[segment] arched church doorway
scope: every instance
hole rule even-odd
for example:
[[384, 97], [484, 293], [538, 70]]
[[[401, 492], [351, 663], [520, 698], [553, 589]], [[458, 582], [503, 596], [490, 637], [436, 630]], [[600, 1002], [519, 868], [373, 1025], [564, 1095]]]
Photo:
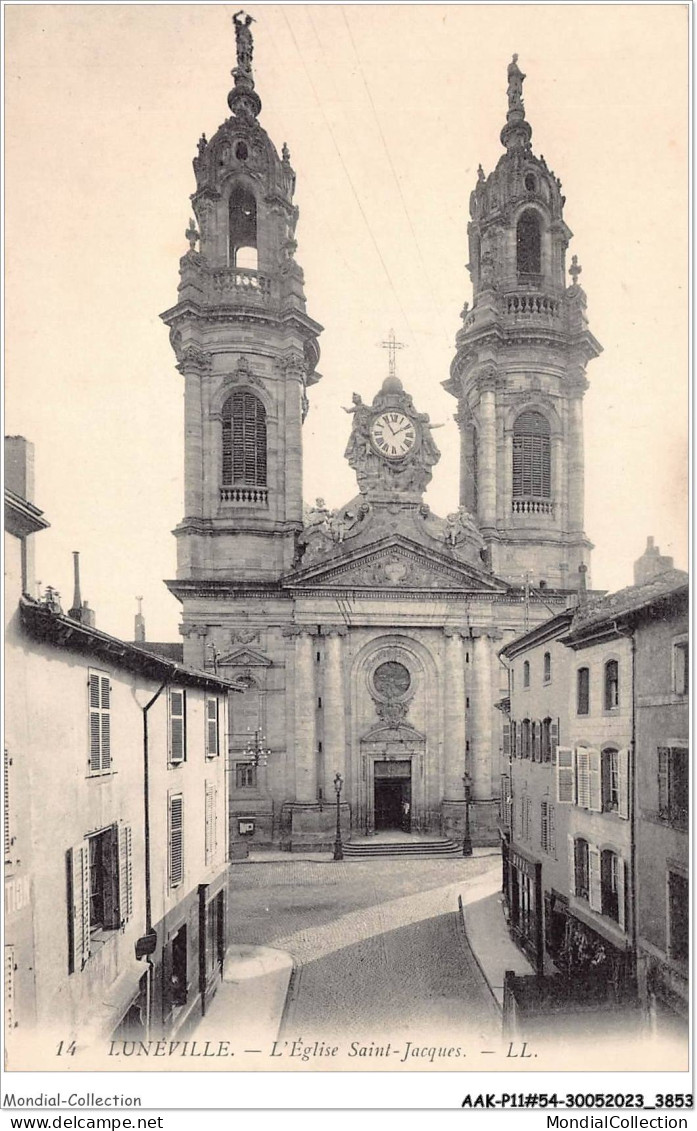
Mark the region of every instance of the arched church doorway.
[[403, 760], [375, 760], [374, 765], [374, 826], [376, 832], [394, 830], [399, 830], [407, 833], [411, 831], [411, 808], [412, 802], [411, 759]]

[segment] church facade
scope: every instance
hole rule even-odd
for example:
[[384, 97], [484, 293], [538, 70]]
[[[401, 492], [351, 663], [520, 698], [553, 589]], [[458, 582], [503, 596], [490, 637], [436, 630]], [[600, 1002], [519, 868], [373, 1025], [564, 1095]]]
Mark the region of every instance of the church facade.
[[296, 850], [330, 846], [335, 832], [337, 774], [344, 836], [358, 836], [389, 828], [459, 838], [468, 812], [473, 843], [496, 843], [503, 737], [500, 702], [509, 693], [498, 650], [520, 633], [568, 606], [584, 580], [591, 548], [583, 529], [583, 402], [586, 363], [601, 351], [590, 331], [575, 256], [568, 287], [565, 256], [571, 233], [564, 221], [560, 181], [532, 151], [522, 96], [523, 75], [515, 57], [508, 70], [508, 113], [501, 137], [504, 153], [489, 177], [481, 169], [470, 200], [469, 245], [473, 303], [465, 306], [446, 389], [456, 398], [461, 444], [460, 507], [442, 519], [422, 501], [439, 454], [430, 422], [391, 369], [380, 389], [360, 389], [345, 410], [353, 421], [346, 456], [356, 475], [356, 496], [340, 509], [304, 506], [302, 495], [302, 427], [318, 372], [320, 326], [306, 311], [302, 271], [296, 260], [295, 174], [285, 144], [280, 155], [258, 121], [261, 105], [253, 79], [251, 19], [235, 16], [237, 59], [227, 118], [211, 139], [199, 139], [188, 250], [181, 260], [177, 304], [163, 314], [185, 387], [185, 514], [177, 530], [177, 578], [166, 582], [181, 603], [184, 661], [247, 684], [231, 705], [229, 743], [231, 836]]

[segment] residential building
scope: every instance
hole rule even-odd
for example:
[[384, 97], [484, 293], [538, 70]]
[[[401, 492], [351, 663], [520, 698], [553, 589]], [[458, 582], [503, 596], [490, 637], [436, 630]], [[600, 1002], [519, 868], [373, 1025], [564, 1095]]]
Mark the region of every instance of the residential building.
[[24, 465], [24, 477], [8, 473], [6, 504], [6, 678], [4, 832], [5, 884], [5, 1015], [8, 1058], [12, 1066], [54, 1067], [58, 1045], [99, 1059], [114, 1034], [144, 1035], [181, 1032], [205, 1011], [221, 977], [226, 937], [227, 846], [226, 841], [225, 742], [229, 682], [155, 656], [96, 629], [90, 609], [85, 622], [80, 618], [83, 602], [74, 602], [72, 617], [63, 613], [55, 590], [37, 600], [31, 568], [33, 534], [49, 524], [18, 488], [31, 495], [31, 446], [20, 438], [10, 438], [8, 468]]
[[554, 949], [554, 940], [545, 939], [545, 925], [555, 922], [553, 910], [558, 901], [566, 898], [568, 871], [566, 856], [569, 808], [565, 795], [559, 793], [558, 748], [570, 740], [568, 689], [571, 652], [559, 642], [573, 619], [573, 608], [553, 617], [504, 647], [499, 654], [508, 666], [509, 688], [508, 720], [504, 725], [504, 753], [510, 757], [508, 774], [502, 778], [502, 836], [504, 901], [511, 935], [540, 974], [550, 970], [550, 950]]

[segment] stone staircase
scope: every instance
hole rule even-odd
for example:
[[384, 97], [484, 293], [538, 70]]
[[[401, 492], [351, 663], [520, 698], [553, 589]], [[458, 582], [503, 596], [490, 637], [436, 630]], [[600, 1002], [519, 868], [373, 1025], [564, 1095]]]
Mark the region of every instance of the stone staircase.
[[395, 857], [426, 858], [462, 858], [462, 846], [447, 838], [428, 839], [424, 838], [414, 839], [405, 836], [404, 840], [379, 841], [368, 838], [342, 844], [345, 860], [363, 860], [372, 858]]

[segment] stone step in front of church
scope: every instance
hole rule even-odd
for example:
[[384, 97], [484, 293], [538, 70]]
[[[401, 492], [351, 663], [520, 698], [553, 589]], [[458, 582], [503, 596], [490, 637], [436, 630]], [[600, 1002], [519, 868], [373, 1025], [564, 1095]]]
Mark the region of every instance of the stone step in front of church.
[[439, 838], [434, 840], [420, 839], [416, 840], [408, 839], [386, 843], [372, 842], [368, 840], [363, 842], [351, 842], [343, 845], [344, 859], [360, 859], [402, 856], [428, 858], [438, 857], [453, 858], [462, 856], [462, 846], [447, 838]]

